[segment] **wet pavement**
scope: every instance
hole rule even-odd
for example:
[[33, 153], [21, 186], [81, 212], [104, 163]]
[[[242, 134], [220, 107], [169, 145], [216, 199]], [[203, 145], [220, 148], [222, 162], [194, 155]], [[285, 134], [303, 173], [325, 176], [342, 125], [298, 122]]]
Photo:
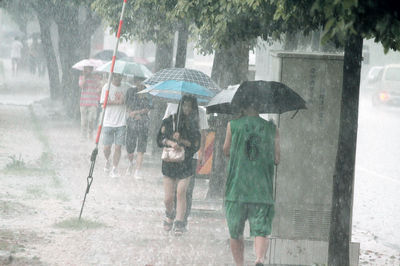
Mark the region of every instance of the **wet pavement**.
[[[207, 200], [208, 179], [196, 179], [192, 214], [189, 220], [188, 230], [181, 238], [163, 231], [162, 224], [164, 210], [160, 155], [145, 154], [143, 174], [144, 179], [138, 180], [124, 175], [113, 180], [102, 171], [105, 163], [100, 144], [93, 175], [93, 182], [87, 198], [81, 221], [77, 221], [86, 187], [90, 164], [90, 155], [95, 146], [93, 141], [81, 142], [79, 136], [79, 124], [70, 120], [63, 115], [60, 102], [52, 102], [46, 99], [32, 103], [0, 104], [0, 131], [2, 138], [0, 145], [0, 183], [3, 188], [0, 192], [0, 264], [21, 265], [234, 265], [228, 243], [228, 233], [222, 210], [222, 199]], [[251, 241], [246, 241], [246, 260], [248, 265], [253, 265], [254, 257]], [[125, 151], [121, 157], [120, 172], [124, 172], [128, 165]], [[23, 166], [18, 166], [18, 162], [23, 162]]]

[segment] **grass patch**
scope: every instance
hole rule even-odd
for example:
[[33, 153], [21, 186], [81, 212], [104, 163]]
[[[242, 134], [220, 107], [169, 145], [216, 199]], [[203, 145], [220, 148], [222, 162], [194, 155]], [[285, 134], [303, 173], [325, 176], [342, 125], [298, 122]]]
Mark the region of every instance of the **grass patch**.
[[15, 215], [24, 214], [28, 214], [31, 210], [26, 206], [22, 204], [17, 202], [0, 200], [0, 217], [7, 217]]
[[22, 158], [21, 153], [18, 157], [14, 155], [10, 156], [7, 157], [12, 161], [5, 166], [5, 170], [13, 171], [18, 170], [16, 171], [25, 170], [26, 168], [26, 164]]
[[55, 227], [67, 229], [77, 230], [94, 229], [102, 227], [106, 226], [104, 224], [99, 222], [87, 220], [88, 219], [83, 219], [79, 220], [78, 218], [71, 218], [66, 220], [65, 220], [55, 224]]
[[27, 193], [33, 197], [33, 198], [37, 199], [42, 197], [48, 195], [46, 191], [39, 187], [31, 187], [27, 189]]
[[57, 200], [60, 200], [64, 202], [69, 201], [70, 201], [70, 200], [69, 196], [65, 193], [61, 192], [62, 193], [57, 193], [55, 197], [56, 197]]
[[48, 169], [52, 167], [53, 157], [53, 155], [49, 152], [42, 152], [42, 153], [39, 159], [38, 160], [38, 164], [40, 167], [41, 168]]

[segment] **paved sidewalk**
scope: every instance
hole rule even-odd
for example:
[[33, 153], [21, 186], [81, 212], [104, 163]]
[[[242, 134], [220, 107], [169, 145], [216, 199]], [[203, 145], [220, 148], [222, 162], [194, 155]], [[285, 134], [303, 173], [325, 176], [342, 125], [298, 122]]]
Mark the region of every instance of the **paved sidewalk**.
[[[0, 186], [7, 188], [6, 192], [0, 192], [0, 205], [6, 208], [0, 220], [0, 264], [23, 265], [234, 265], [229, 247], [227, 226], [222, 211], [222, 200], [205, 200], [209, 181], [202, 179], [196, 179], [192, 214], [189, 219], [188, 232], [179, 237], [163, 232], [162, 223], [164, 211], [160, 156], [145, 154], [144, 165], [144, 179], [140, 180], [125, 176], [113, 179], [102, 172], [105, 162], [101, 144], [94, 169], [92, 186], [86, 200], [81, 223], [77, 221], [86, 187], [90, 164], [90, 155], [95, 147], [94, 142], [80, 142], [79, 123], [70, 120], [63, 115], [61, 103], [43, 100], [29, 106], [19, 105], [0, 105], [0, 110], [2, 123], [0, 129], [8, 140], [0, 142], [0, 172], [10, 162], [8, 155], [21, 155], [27, 165], [27, 170], [14, 172], [3, 171]], [[254, 257], [251, 241], [246, 241], [246, 255], [247, 265], [253, 265]], [[124, 150], [120, 163], [120, 169], [123, 174], [129, 163]]]

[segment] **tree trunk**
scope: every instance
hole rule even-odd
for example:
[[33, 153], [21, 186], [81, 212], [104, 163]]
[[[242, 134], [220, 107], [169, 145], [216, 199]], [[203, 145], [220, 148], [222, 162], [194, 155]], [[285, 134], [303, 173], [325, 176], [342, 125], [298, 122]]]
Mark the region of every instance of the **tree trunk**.
[[[150, 118], [149, 135], [152, 141], [151, 144], [151, 151], [152, 155], [157, 154], [160, 150], [155, 140], [160, 126], [161, 124], [161, 120], [164, 114], [166, 107], [166, 103], [160, 100], [156, 99], [153, 102], [153, 109], [150, 114]], [[168, 68], [172, 68], [173, 50], [173, 38], [163, 43], [157, 44], [156, 49], [155, 62], [154, 71], [156, 72], [162, 69]]]
[[177, 49], [175, 61], [175, 67], [178, 68], [184, 68], [185, 66], [186, 61], [187, 45], [189, 35], [188, 26], [186, 23], [182, 22], [179, 28], [178, 36]]
[[333, 179], [333, 187], [332, 204], [331, 223], [329, 241], [329, 248], [328, 265], [333, 266], [349, 266], [349, 247], [351, 239], [351, 224], [354, 178], [357, 132], [359, 90], [363, 40], [361, 36], [349, 36], [345, 46], [343, 73], [343, 79], [341, 107], [339, 139], [338, 148], [336, 159], [335, 172]]
[[171, 38], [172, 39], [168, 40], [163, 43], [157, 44], [156, 48], [155, 61], [155, 72], [159, 71], [159, 70], [172, 67], [173, 51], [173, 39]]
[[42, 49], [45, 51], [44, 54], [48, 71], [49, 82], [50, 92], [50, 99], [58, 99], [60, 96], [60, 85], [59, 72], [56, 57], [53, 46], [51, 36], [49, 19], [38, 13], [38, 18], [42, 43]]
[[79, 73], [72, 69], [73, 64], [81, 59], [77, 52], [77, 47], [76, 38], [72, 38], [78, 31], [78, 27], [77, 16], [77, 12], [71, 12], [70, 16], [69, 23], [61, 23], [57, 22], [58, 27], [59, 39], [59, 48], [60, 58], [62, 73], [62, 80], [61, 84], [62, 88], [62, 93], [66, 110], [69, 117], [76, 119], [79, 117], [79, 106], [80, 92], [78, 82]]
[[[211, 77], [221, 88], [225, 88], [229, 85], [237, 84], [248, 79], [249, 55], [249, 47], [246, 43], [242, 42], [236, 44], [236, 45], [226, 49], [217, 50], [215, 53]], [[222, 149], [225, 137], [227, 123], [232, 117], [228, 115], [218, 115], [215, 122], [215, 126], [214, 130], [216, 131], [215, 137], [214, 148], [212, 171], [209, 184], [209, 190], [207, 196], [209, 198], [219, 198], [223, 197], [226, 175], [225, 171], [227, 163], [227, 160], [222, 152]]]
[[230, 85], [241, 83], [243, 81], [248, 80], [249, 54], [249, 45], [245, 42], [239, 42], [234, 45], [228, 48], [221, 49], [216, 51], [215, 53], [212, 70], [211, 77], [221, 88], [225, 88]]

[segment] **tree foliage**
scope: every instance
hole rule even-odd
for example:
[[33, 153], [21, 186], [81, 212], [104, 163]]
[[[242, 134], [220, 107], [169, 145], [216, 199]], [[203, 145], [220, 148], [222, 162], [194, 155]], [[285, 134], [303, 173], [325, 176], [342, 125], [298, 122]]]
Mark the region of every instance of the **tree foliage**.
[[390, 49], [396, 50], [400, 50], [400, 9], [394, 0], [384, 1], [378, 1], [368, 0], [364, 1], [352, 0], [335, 1], [325, 0], [301, 0], [297, 1], [283, 0], [271, 0], [279, 6], [274, 18], [281, 18], [287, 25], [295, 25], [299, 29], [306, 31], [322, 25], [324, 31], [322, 37], [322, 41], [334, 40], [339, 45], [343, 45], [348, 37], [354, 35], [359, 35], [366, 39], [374, 38], [376, 42], [381, 42], [386, 52]]
[[[155, 43], [161, 43], [165, 40], [171, 39], [178, 25], [178, 20], [172, 13], [176, 3], [174, 0], [135, 0], [133, 1], [128, 1], [125, 11], [125, 15], [123, 21], [123, 26], [121, 32], [121, 37], [127, 39], [137, 39], [143, 41], [152, 41]], [[95, 0], [91, 7], [104, 18], [111, 27], [114, 32], [116, 32], [118, 28], [119, 20], [122, 7], [123, 1], [119, 0]]]
[[[272, 35], [274, 29], [278, 27], [279, 21], [272, 20], [276, 7], [269, 1], [254, 1], [248, 0], [244, 1], [236, 0], [207, 0], [209, 1], [196, 0], [192, 1], [188, 0], [178, 0], [175, 11], [178, 16], [184, 16], [188, 14], [193, 20], [198, 29], [199, 39], [199, 45], [203, 52], [210, 53], [214, 50], [218, 49], [230, 47], [238, 42], [246, 41], [255, 44], [254, 40], [260, 36], [267, 38]], [[259, 20], [260, 17], [269, 19]]]

